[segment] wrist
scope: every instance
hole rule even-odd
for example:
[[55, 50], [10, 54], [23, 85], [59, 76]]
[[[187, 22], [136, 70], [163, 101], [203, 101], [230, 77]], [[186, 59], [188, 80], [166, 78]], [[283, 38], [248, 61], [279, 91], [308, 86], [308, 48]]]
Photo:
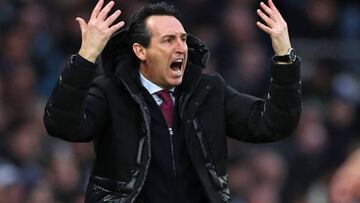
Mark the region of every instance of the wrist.
[[297, 57], [294, 49], [293, 48], [289, 48], [287, 52], [284, 54], [278, 54], [278, 53], [273, 56], [273, 60], [277, 63], [282, 64], [290, 64], [294, 62], [295, 62], [295, 61]]
[[287, 48], [283, 50], [277, 50], [275, 53], [275, 55], [279, 56], [283, 56], [287, 54], [288, 54], [288, 53], [291, 48], [292, 47], [288, 48]]
[[80, 49], [80, 51], [78, 53], [80, 56], [92, 63], [95, 63], [97, 56], [96, 56], [93, 54], [91, 54], [87, 52], [82, 49]]

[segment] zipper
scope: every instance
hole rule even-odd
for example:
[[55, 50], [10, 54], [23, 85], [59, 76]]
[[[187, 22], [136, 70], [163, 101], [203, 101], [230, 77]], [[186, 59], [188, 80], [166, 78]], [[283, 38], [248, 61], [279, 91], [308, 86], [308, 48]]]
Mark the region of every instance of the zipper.
[[176, 176], [176, 169], [175, 160], [174, 147], [173, 142], [173, 138], [174, 132], [173, 134], [172, 128], [169, 128], [170, 141], [171, 147], [172, 160], [173, 170], [173, 174], [175, 178]]

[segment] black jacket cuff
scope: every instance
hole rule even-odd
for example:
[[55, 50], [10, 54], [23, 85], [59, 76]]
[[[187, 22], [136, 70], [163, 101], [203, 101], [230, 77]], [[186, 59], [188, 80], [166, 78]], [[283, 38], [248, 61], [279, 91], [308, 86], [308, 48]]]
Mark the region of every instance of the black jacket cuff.
[[61, 75], [59, 83], [63, 83], [69, 85], [75, 88], [83, 89], [87, 89], [94, 78], [95, 78], [96, 74], [96, 64], [93, 63], [85, 59], [78, 54], [71, 56], [66, 67], [63, 71]]
[[273, 59], [272, 62], [271, 69], [271, 73], [273, 81], [274, 82], [280, 85], [286, 85], [296, 83], [300, 81], [300, 72], [301, 60], [298, 56], [296, 60], [291, 64], [277, 64]]

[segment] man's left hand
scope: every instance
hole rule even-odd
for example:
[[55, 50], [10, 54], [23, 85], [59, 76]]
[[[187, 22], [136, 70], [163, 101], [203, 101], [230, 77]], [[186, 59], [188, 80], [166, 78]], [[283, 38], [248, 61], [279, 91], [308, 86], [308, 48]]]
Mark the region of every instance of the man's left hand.
[[262, 23], [258, 21], [257, 23], [256, 23], [259, 28], [265, 32], [270, 35], [272, 43], [272, 44], [275, 54], [280, 55], [286, 55], [291, 47], [291, 45], [289, 37], [287, 24], [278, 10], [275, 6], [272, 0], [268, 0], [268, 5], [262, 2], [260, 4], [260, 8], [262, 9], [257, 9], [257, 13], [265, 23], [265, 24]]

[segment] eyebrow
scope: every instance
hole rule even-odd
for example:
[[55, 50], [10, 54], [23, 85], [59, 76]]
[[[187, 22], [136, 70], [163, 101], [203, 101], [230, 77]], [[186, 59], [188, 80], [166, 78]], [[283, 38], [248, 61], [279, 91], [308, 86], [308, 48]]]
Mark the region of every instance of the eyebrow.
[[[167, 38], [168, 37], [172, 38], [176, 37], [176, 34], [169, 34], [162, 36], [161, 39]], [[186, 37], [189, 35], [186, 33], [182, 33], [181, 32], [180, 37]]]

